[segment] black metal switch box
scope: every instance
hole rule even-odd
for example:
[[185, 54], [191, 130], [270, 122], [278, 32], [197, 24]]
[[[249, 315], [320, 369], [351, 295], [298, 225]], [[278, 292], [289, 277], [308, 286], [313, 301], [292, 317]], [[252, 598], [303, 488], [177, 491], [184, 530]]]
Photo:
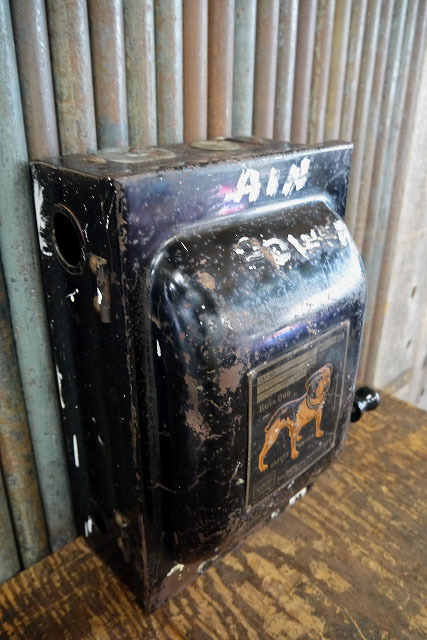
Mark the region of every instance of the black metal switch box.
[[132, 151], [105, 150], [95, 154], [34, 163], [32, 169], [43, 270], [76, 515], [80, 532], [131, 587], [147, 611], [156, 607], [305, 490], [341, 448], [346, 435], [351, 411], [365, 304], [365, 280], [360, 258], [343, 220], [351, 156], [351, 145], [336, 143], [309, 148], [253, 139], [237, 139]]

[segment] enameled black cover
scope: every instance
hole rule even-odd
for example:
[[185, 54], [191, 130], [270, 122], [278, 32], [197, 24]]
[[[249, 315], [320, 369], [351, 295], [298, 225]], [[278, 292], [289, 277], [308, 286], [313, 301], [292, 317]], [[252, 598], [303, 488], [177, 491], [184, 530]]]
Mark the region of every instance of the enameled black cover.
[[275, 515], [327, 465], [345, 438], [352, 405], [365, 302], [365, 280], [360, 258], [343, 221], [352, 145], [336, 143], [309, 149], [268, 141], [238, 140], [225, 151], [196, 150], [182, 145], [138, 153], [99, 152], [98, 156], [77, 156], [33, 164], [35, 199], [47, 300], [76, 514], [80, 531], [135, 591], [144, 608], [153, 609], [269, 517]]

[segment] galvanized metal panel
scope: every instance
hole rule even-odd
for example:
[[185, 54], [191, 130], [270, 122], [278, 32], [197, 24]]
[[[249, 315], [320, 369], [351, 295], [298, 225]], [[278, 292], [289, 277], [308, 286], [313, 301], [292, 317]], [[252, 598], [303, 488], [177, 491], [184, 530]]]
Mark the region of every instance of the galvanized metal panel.
[[87, 8], [85, 0], [46, 0], [55, 93], [61, 154], [82, 153], [95, 150], [97, 146], [95, 120]]
[[209, 39], [208, 68], [209, 72], [208, 85], [208, 138], [231, 135], [232, 117], [233, 67], [234, 43], [234, 15], [235, 11], [234, 0], [217, 0], [209, 3]]
[[6, 487], [21, 559], [24, 567], [28, 567], [44, 557], [49, 553], [47, 534], [43, 513], [26, 413], [9, 314], [7, 295], [1, 265], [0, 266], [0, 403], [1, 408], [0, 431], [0, 460]]
[[[371, 279], [371, 295], [367, 307], [367, 320], [365, 332], [365, 353], [369, 354], [366, 358], [365, 377], [369, 380], [373, 379], [375, 371], [376, 357], [378, 350], [378, 332], [381, 327], [382, 319], [377, 317], [379, 321], [379, 326], [375, 322], [375, 310], [377, 303], [377, 292], [381, 289], [379, 280], [381, 273], [384, 255], [384, 250], [387, 245], [387, 236], [392, 236], [396, 227], [388, 228], [391, 205], [395, 189], [395, 178], [399, 170], [398, 166], [400, 155], [399, 138], [404, 116], [405, 100], [409, 78], [416, 27], [418, 6], [418, 0], [413, 0], [406, 5], [402, 1], [402, 11], [405, 15], [398, 14], [399, 21], [403, 22], [404, 27], [398, 65], [393, 66], [393, 72], [398, 72], [393, 93], [391, 118], [388, 124], [390, 135], [386, 136], [387, 140], [387, 145], [384, 150], [384, 161], [380, 195], [376, 212], [375, 233], [372, 237], [369, 228], [369, 233], [364, 235], [367, 241], [365, 255], [367, 272]], [[390, 94], [392, 91], [392, 82], [390, 82]]]
[[339, 139], [343, 99], [348, 46], [350, 30], [351, 9], [352, 5], [351, 0], [336, 0], [335, 10], [334, 25], [332, 39], [332, 48], [330, 58], [330, 64], [327, 101], [324, 136], [325, 140], [335, 140]]
[[206, 140], [207, 132], [207, 75], [208, 57], [207, 52], [208, 30], [208, 0], [183, 0], [183, 53], [184, 75], [184, 141], [190, 143], [197, 140]]
[[[363, 135], [365, 140], [364, 148], [357, 155], [356, 161], [362, 163], [357, 168], [359, 175], [359, 184], [353, 183], [351, 187], [351, 197], [353, 210], [356, 214], [353, 224], [353, 236], [360, 250], [363, 245], [367, 212], [369, 201], [372, 176], [380, 114], [389, 41], [393, 12], [394, 0], [388, 0], [382, 4], [378, 39], [376, 49], [376, 56], [374, 76], [367, 106], [369, 110]], [[357, 198], [357, 204], [353, 202], [353, 196]]]
[[281, 0], [280, 5], [276, 83], [276, 93], [274, 135], [275, 139], [291, 140], [292, 110], [295, 70], [296, 47], [297, 43], [298, 13], [299, 0]]
[[96, 114], [97, 140], [99, 148], [128, 146], [125, 54], [122, 0], [88, 0], [89, 19]]
[[12, 0], [11, 5], [16, 49], [28, 152], [30, 159], [52, 157], [59, 156], [59, 147], [49, 45], [45, 6], [44, 0]]
[[309, 120], [308, 127], [308, 140], [311, 144], [323, 141], [328, 91], [329, 71], [331, 55], [333, 27], [334, 23], [335, 0], [319, 0], [317, 9], [314, 53], [310, 100]]
[[[420, 176], [427, 175], [427, 161], [424, 151], [427, 140], [427, 130], [425, 126], [425, 109], [427, 105], [427, 95], [425, 80], [427, 73], [426, 41], [427, 37], [427, 4], [420, 1], [404, 107], [405, 116], [402, 120], [398, 146], [399, 150], [393, 178], [393, 195], [390, 205], [389, 218], [380, 279], [381, 284], [377, 293], [370, 348], [371, 361], [367, 377], [373, 377], [375, 383], [386, 382], [404, 369], [407, 359], [413, 367], [408, 401], [416, 403], [421, 402], [426, 383], [425, 363], [427, 342], [425, 338], [427, 325], [427, 310], [424, 304], [427, 292], [427, 282], [425, 276], [427, 266], [425, 218], [425, 205], [427, 193], [427, 182], [420, 182]], [[393, 366], [389, 367], [385, 357], [390, 351], [389, 344], [396, 341], [396, 319], [402, 328], [398, 335], [404, 344], [393, 359]], [[405, 268], [409, 267], [410, 275], [405, 274]], [[396, 309], [389, 308], [396, 303]]]
[[[427, 280], [425, 275], [427, 271], [427, 228], [425, 224], [427, 195], [427, 182], [421, 178], [427, 175], [427, 129], [425, 125], [425, 114], [427, 106], [427, 61], [425, 45], [426, 4], [420, 3], [411, 67], [399, 144], [399, 158], [394, 175], [394, 191], [386, 237], [386, 243], [373, 324], [379, 330], [372, 333], [370, 355], [375, 358], [375, 385], [392, 390], [408, 401], [422, 406], [426, 404], [427, 362]], [[379, 340], [378, 353], [375, 343], [376, 336]]]
[[156, 71], [158, 138], [159, 144], [176, 143], [183, 141], [183, 67], [182, 44], [182, 0], [158, 0], [154, 3], [155, 25]]
[[123, 0], [125, 48], [126, 54], [126, 73], [129, 143], [133, 147], [142, 147], [146, 145], [155, 145], [157, 141], [156, 86], [155, 53], [154, 20], [153, 0]]
[[0, 584], [4, 582], [20, 571], [21, 567], [15, 542], [13, 528], [8, 506], [7, 497], [5, 491], [1, 470], [0, 467], [0, 538], [1, 542], [0, 549]]
[[298, 28], [293, 103], [291, 141], [295, 143], [301, 143], [303, 144], [307, 142], [310, 105], [310, 97], [316, 22], [317, 4], [317, 0], [305, 0], [299, 4]]
[[18, 360], [46, 519], [51, 547], [56, 550], [73, 537], [74, 529], [57, 400], [56, 384], [54, 379], [48, 333], [45, 315], [43, 289], [41, 280], [31, 192], [29, 182], [28, 161], [12, 31], [8, 3], [1, 2], [0, 7], [0, 87], [0, 137], [2, 141], [0, 148], [0, 190], [2, 195], [0, 203], [0, 247], [9, 300]]
[[[381, 11], [381, 4], [376, 0], [370, 0], [366, 20], [366, 30], [360, 66], [360, 76], [355, 113], [353, 138], [354, 144], [354, 149], [346, 213], [346, 222], [353, 235], [358, 214], [358, 204], [359, 190], [365, 188], [361, 183], [361, 178], [363, 166], [363, 159], [366, 137], [366, 129], [368, 121], [374, 75]], [[368, 144], [374, 144], [375, 140], [368, 140]], [[350, 124], [349, 120], [346, 125]]]
[[[386, 227], [386, 219], [379, 226], [379, 215], [383, 190], [384, 174], [389, 168], [388, 149], [391, 132], [394, 104], [397, 95], [400, 59], [403, 44], [404, 30], [408, 0], [396, 0], [393, 11], [393, 17], [387, 61], [383, 94], [381, 106], [380, 119], [371, 186], [366, 227], [362, 252], [369, 285], [365, 321], [365, 329], [360, 366], [360, 378], [364, 379], [369, 357], [369, 345], [379, 272], [382, 256], [381, 248], [382, 242], [379, 236], [385, 233]], [[379, 245], [375, 246], [378, 240]]]
[[233, 87], [232, 129], [233, 135], [252, 135], [253, 101], [255, 62], [257, 0], [235, 0], [234, 54]]
[[[367, 0], [358, 0], [352, 3], [352, 12], [350, 26], [350, 32], [347, 55], [347, 61], [343, 94], [342, 117], [340, 131], [340, 139], [349, 141], [353, 139], [353, 124], [356, 105], [357, 93], [363, 44], [364, 40], [366, 14], [367, 10]], [[378, 5], [380, 0], [374, 0]]]
[[256, 137], [273, 138], [276, 79], [279, 12], [279, 0], [258, 0], [256, 42], [255, 74], [254, 89], [253, 132]]

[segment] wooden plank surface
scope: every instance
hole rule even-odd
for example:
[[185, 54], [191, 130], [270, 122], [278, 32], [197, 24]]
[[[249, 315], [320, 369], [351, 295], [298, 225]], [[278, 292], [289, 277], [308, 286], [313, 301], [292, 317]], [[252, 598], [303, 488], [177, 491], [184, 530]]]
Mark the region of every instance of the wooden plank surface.
[[0, 638], [30, 639], [143, 639], [279, 638], [300, 640], [357, 638], [363, 640], [419, 639], [427, 637], [426, 587], [427, 583], [427, 494], [426, 490], [427, 414], [392, 397], [385, 397], [380, 408], [352, 426], [349, 440], [340, 459], [319, 478], [308, 495], [249, 538], [239, 549], [211, 568], [192, 585], [154, 614], [147, 616], [138, 609], [132, 596], [88, 547], [81, 538], [7, 582], [0, 589]]

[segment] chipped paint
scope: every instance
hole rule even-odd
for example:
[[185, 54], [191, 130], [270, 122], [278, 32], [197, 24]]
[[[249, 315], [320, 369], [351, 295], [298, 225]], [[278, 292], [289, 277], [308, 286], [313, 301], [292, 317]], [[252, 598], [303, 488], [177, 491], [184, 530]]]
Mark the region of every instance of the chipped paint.
[[65, 404], [63, 393], [62, 384], [63, 376], [59, 370], [58, 366], [56, 366], [56, 374], [57, 378], [59, 395], [61, 408], [64, 409], [66, 405]]
[[49, 251], [48, 244], [45, 238], [45, 236], [47, 225], [47, 221], [42, 214], [43, 198], [43, 193], [44, 189], [36, 179], [33, 179], [33, 188], [35, 208], [38, 229], [39, 233], [38, 233], [40, 249], [43, 254], [47, 256], [51, 256], [53, 255], [51, 251]]
[[225, 395], [230, 392], [234, 393], [239, 385], [241, 380], [243, 369], [244, 371], [244, 363], [238, 363], [227, 369], [221, 369], [219, 377], [219, 383], [220, 391], [221, 395]]
[[73, 444], [73, 451], [75, 466], [78, 467], [80, 466], [79, 453], [79, 451], [77, 437], [74, 433], [73, 436], [72, 440]]
[[193, 409], [189, 409], [186, 413], [186, 421], [189, 427], [198, 435], [203, 439], [209, 438], [211, 435], [211, 431], [209, 427], [205, 422], [202, 416], [198, 410]]
[[160, 344], [158, 340], [156, 340], [156, 346], [157, 356], [160, 357], [161, 357], [162, 354]]
[[347, 228], [344, 222], [340, 219], [336, 219], [333, 223], [335, 228], [337, 232], [338, 237], [343, 247], [347, 246], [347, 245], [349, 241], [349, 233]]
[[176, 564], [170, 569], [166, 575], [169, 577], [175, 573], [178, 572], [182, 572], [185, 566], [184, 564]]
[[266, 190], [266, 195], [271, 197], [275, 197], [277, 193], [279, 186], [279, 180], [280, 172], [276, 168], [272, 167], [270, 171], [269, 178]]
[[214, 279], [209, 273], [205, 272], [197, 272], [197, 278], [204, 288], [209, 289], [207, 290], [213, 291], [215, 288], [215, 281]]
[[197, 570], [197, 574], [199, 574], [203, 573], [217, 560], [219, 556], [217, 555], [216, 555], [211, 558], [203, 562], [198, 566]]
[[235, 203], [240, 203], [244, 195], [248, 195], [249, 202], [255, 202], [259, 197], [261, 189], [261, 185], [259, 177], [260, 173], [258, 170], [247, 168], [242, 170], [236, 187], [236, 191], [234, 199]]
[[89, 516], [87, 520], [84, 523], [84, 531], [85, 537], [87, 537], [92, 533], [93, 527], [93, 522], [91, 517]]
[[75, 300], [75, 296], [79, 293], [79, 289], [77, 287], [74, 291], [66, 295], [67, 300], [69, 298], [74, 304]]
[[288, 241], [303, 257], [307, 259], [308, 257], [307, 251], [306, 251], [305, 247], [301, 244], [299, 240], [295, 238], [291, 233], [287, 237]]
[[287, 178], [283, 186], [282, 191], [283, 195], [288, 196], [292, 194], [293, 190], [300, 191], [305, 185], [308, 178], [308, 174], [311, 161], [309, 158], [305, 157], [301, 162], [300, 167], [296, 164], [292, 164]]
[[289, 501], [288, 505], [291, 506], [295, 504], [295, 502], [305, 496], [307, 492], [307, 487], [306, 487], [302, 489], [292, 497]]

